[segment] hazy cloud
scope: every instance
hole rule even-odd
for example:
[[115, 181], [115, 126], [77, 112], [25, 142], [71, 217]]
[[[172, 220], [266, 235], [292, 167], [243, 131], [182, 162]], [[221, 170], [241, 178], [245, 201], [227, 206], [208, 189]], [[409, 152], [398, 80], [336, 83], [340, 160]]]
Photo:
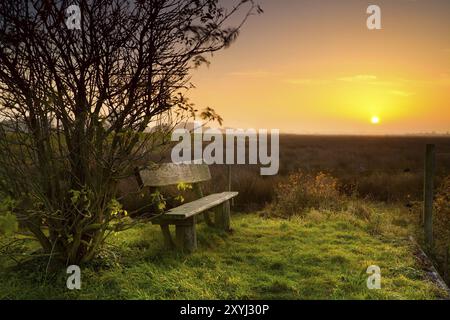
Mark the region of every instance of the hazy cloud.
[[407, 97], [415, 95], [416, 94], [412, 92], [408, 92], [399, 90], [391, 90], [390, 93], [394, 95], [405, 97]]

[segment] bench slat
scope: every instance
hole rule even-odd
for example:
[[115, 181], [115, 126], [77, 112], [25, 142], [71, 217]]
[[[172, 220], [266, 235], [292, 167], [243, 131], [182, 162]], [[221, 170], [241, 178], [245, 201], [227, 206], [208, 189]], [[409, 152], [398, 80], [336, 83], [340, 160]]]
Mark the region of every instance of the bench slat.
[[222, 193], [213, 194], [202, 198], [182, 205], [178, 207], [172, 209], [165, 213], [161, 218], [180, 219], [185, 219], [215, 207], [237, 196], [239, 192], [224, 192]]

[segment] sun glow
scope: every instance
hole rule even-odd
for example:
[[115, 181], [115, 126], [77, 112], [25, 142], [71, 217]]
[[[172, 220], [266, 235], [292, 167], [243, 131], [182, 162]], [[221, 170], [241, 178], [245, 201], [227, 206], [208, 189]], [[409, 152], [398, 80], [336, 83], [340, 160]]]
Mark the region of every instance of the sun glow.
[[373, 116], [371, 119], [371, 123], [375, 125], [375, 124], [379, 124], [380, 122], [380, 118], [377, 116]]

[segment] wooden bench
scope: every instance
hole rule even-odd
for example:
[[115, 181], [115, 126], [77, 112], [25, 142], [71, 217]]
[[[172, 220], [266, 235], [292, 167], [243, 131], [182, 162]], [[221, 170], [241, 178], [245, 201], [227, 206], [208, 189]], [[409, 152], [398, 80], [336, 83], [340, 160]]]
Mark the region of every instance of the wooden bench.
[[[152, 223], [160, 225], [164, 238], [165, 246], [169, 248], [177, 248], [191, 252], [197, 248], [196, 224], [198, 215], [203, 213], [206, 224], [212, 226], [228, 231], [230, 230], [230, 200], [238, 195], [238, 192], [223, 192], [204, 196], [200, 183], [212, 179], [208, 165], [175, 164], [167, 163], [139, 169], [136, 170], [136, 179], [141, 188], [145, 187], [149, 187], [154, 190], [164, 186], [177, 185], [180, 183], [192, 184], [195, 193], [198, 199], [169, 210], [151, 221]], [[172, 238], [169, 227], [171, 225], [175, 225], [175, 242]], [[214, 222], [210, 219], [209, 212], [214, 211]]]

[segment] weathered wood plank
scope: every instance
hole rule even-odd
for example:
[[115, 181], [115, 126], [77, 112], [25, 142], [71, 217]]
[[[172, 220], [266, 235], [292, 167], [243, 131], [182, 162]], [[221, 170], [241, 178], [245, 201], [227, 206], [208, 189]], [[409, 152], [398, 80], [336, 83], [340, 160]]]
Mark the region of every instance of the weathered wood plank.
[[230, 201], [228, 200], [216, 208], [215, 217], [215, 223], [216, 227], [225, 231], [230, 231]]
[[173, 185], [180, 183], [197, 183], [207, 181], [211, 179], [211, 176], [208, 165], [198, 164], [182, 164], [164, 163], [166, 164], [161, 164], [150, 166], [144, 169], [140, 170], [140, 177], [144, 186], [157, 187]]
[[196, 221], [196, 217], [194, 216], [188, 219], [189, 224], [185, 225], [176, 225], [176, 244], [177, 248], [184, 251], [191, 252], [195, 251], [197, 248], [196, 222]]
[[169, 225], [166, 224], [162, 224], [160, 225], [164, 239], [164, 244], [167, 249], [171, 249], [174, 247], [174, 243], [171, 236], [170, 232]]
[[169, 219], [185, 219], [196, 215], [212, 208], [216, 207], [238, 195], [238, 192], [224, 192], [210, 195], [194, 201], [182, 205], [178, 207], [172, 209], [165, 213], [161, 218], [162, 220]]

